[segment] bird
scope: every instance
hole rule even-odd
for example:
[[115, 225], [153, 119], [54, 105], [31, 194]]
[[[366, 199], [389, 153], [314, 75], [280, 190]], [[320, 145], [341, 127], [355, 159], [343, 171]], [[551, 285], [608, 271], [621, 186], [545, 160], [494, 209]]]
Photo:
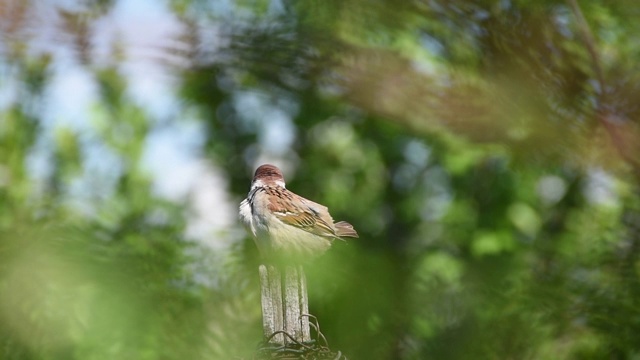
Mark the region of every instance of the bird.
[[302, 259], [315, 257], [320, 255], [330, 248], [333, 241], [345, 238], [359, 238], [358, 234], [352, 225], [344, 221], [334, 222], [327, 207], [300, 196], [287, 189], [283, 175], [279, 168], [270, 164], [263, 164], [256, 169], [247, 198], [242, 201], [239, 208], [239, 216], [241, 221], [252, 235], [262, 257], [283, 256]]

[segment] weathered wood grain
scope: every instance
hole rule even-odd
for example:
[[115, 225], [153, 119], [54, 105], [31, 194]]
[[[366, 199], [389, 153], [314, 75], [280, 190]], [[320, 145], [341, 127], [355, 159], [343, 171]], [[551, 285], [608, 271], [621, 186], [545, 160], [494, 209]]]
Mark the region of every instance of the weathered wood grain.
[[[290, 335], [298, 342], [306, 342], [310, 340], [309, 318], [303, 315], [308, 314], [308, 300], [306, 278], [302, 265], [286, 265], [283, 270], [274, 265], [260, 265], [261, 295], [263, 318], [263, 328], [265, 339], [279, 331], [283, 331]], [[274, 344], [284, 345], [294, 341], [281, 334], [277, 334], [269, 341]]]

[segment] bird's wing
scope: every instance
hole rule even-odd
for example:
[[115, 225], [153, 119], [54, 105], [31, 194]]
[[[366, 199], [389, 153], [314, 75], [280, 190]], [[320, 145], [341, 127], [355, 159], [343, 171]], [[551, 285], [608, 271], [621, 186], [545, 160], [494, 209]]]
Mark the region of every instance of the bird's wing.
[[333, 225], [333, 221], [326, 207], [301, 197], [285, 189], [284, 197], [271, 197], [269, 208], [277, 218], [286, 224], [296, 227], [319, 236], [337, 238], [335, 227]]

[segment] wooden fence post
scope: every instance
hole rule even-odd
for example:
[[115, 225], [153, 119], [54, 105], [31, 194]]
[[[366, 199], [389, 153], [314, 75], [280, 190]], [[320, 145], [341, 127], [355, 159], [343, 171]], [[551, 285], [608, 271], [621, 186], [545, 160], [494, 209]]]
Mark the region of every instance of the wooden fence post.
[[[306, 342], [310, 341], [309, 317], [303, 315], [308, 315], [308, 300], [306, 278], [302, 265], [286, 265], [283, 269], [275, 265], [260, 265], [259, 269], [261, 285], [261, 299], [263, 318], [263, 327], [265, 339], [271, 338], [269, 342], [273, 344], [284, 345], [294, 342]], [[281, 331], [291, 336], [294, 340], [280, 333], [272, 337], [273, 334]]]

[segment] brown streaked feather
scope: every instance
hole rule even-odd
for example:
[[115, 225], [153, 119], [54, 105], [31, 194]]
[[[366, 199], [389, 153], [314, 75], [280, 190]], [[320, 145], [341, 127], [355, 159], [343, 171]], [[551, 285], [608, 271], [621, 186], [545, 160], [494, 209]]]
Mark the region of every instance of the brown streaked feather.
[[[334, 238], [338, 237], [335, 231], [321, 219], [314, 216], [307, 212], [297, 215], [281, 215], [277, 213], [276, 214], [277, 217], [286, 224], [294, 226], [311, 233], [321, 236]], [[299, 217], [303, 217], [305, 219], [303, 222], [299, 221]]]
[[340, 221], [336, 223], [335, 224], [336, 232], [338, 236], [343, 237], [351, 237], [358, 238], [359, 236], [351, 224], [344, 221]]
[[[265, 187], [265, 192], [270, 195], [270, 201], [268, 205], [269, 210], [279, 219], [283, 222], [319, 236], [337, 238], [341, 236], [339, 231], [334, 225], [333, 220], [329, 214], [326, 207], [299, 196], [285, 189], [278, 187]], [[296, 202], [304, 205], [300, 206], [293, 205], [291, 201], [295, 198]], [[344, 236], [352, 236], [353, 230], [350, 232], [346, 231]]]

